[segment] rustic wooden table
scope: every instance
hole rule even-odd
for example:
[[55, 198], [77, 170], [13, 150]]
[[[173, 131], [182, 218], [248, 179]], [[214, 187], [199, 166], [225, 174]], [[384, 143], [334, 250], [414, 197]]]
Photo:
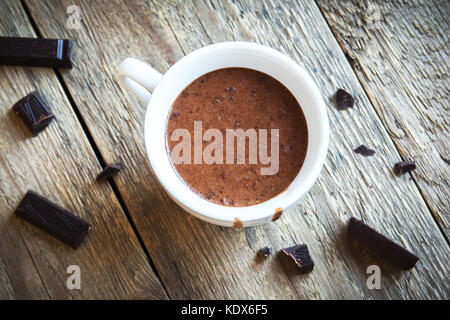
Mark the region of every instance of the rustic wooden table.
[[[450, 5], [448, 1], [376, 1], [288, 0], [241, 1], [237, 0], [159, 1], [2, 0], [0, 4], [0, 35], [75, 39], [74, 69], [56, 70], [42, 68], [0, 67], [0, 299], [93, 299], [100, 298], [151, 299], [252, 298], [269, 299], [386, 299], [449, 298], [449, 162], [450, 156], [449, 115], [448, 38]], [[143, 120], [145, 108], [115, 81], [117, 66], [126, 57], [132, 56], [147, 62], [162, 72], [186, 54], [207, 44], [231, 40], [243, 40], [261, 43], [282, 51], [308, 70], [318, 85], [327, 104], [331, 130], [328, 156], [318, 181], [305, 199], [274, 223], [240, 230], [211, 225], [192, 217], [170, 200], [151, 173], [143, 145]], [[79, 249], [74, 250], [14, 216], [13, 211], [29, 188], [35, 190], [90, 222], [94, 227]], [[359, 218], [417, 254], [421, 259], [411, 271], [403, 272], [379, 261], [347, 240], [344, 233], [347, 222], [352, 215]], [[20, 98], [36, 88], [56, 114], [57, 120], [37, 137], [31, 137], [22, 122], [11, 111], [11, 106]], [[299, 275], [294, 265], [280, 255], [264, 260], [255, 255], [262, 246], [271, 245], [277, 250], [297, 243], [307, 243], [316, 264], [314, 271], [307, 275]], [[102, 183], [93, 182], [102, 165], [119, 160], [127, 166], [112, 182]], [[356, 108], [342, 112], [336, 109], [330, 98], [339, 86], [355, 95]], [[381, 269], [381, 290], [368, 290], [366, 267], [378, 263]], [[392, 165], [403, 159], [418, 161], [418, 169], [399, 178], [392, 173]], [[66, 285], [68, 265], [81, 266], [81, 290], [69, 290]], [[68, 29], [66, 8], [72, 4], [80, 6], [82, 19], [81, 29]], [[362, 143], [376, 149], [375, 157], [365, 158], [351, 151]]]

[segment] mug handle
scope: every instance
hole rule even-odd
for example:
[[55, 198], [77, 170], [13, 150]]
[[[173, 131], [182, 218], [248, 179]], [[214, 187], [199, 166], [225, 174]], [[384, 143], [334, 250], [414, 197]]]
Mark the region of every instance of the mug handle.
[[151, 94], [162, 78], [163, 75], [145, 63], [134, 58], [127, 58], [119, 65], [118, 76], [119, 82], [133, 93], [140, 101], [146, 105], [148, 104], [151, 97]]

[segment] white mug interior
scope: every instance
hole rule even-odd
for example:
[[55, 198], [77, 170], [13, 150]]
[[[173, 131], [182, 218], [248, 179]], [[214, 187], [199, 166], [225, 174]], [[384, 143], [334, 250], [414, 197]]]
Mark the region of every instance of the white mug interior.
[[[233, 226], [235, 219], [239, 219], [245, 226], [252, 226], [271, 221], [275, 213], [280, 209], [285, 210], [304, 196], [312, 186], [317, 178], [324, 163], [328, 146], [329, 130], [325, 104], [316, 85], [306, 71], [285, 55], [273, 49], [258, 44], [242, 42], [225, 42], [208, 46], [195, 51], [181, 59], [168, 70], [154, 90], [147, 109], [145, 120], [145, 144], [152, 169], [163, 187], [172, 198], [183, 208], [195, 216], [208, 222], [224, 226]], [[301, 106], [307, 122], [308, 130], [308, 146], [305, 161], [298, 175], [282, 193], [262, 203], [245, 207], [231, 207], [219, 205], [204, 199], [190, 189], [175, 172], [166, 148], [166, 129], [167, 117], [176, 98], [194, 80], [207, 73], [219, 69], [232, 67], [250, 68], [265, 73], [281, 82], [295, 97]]]

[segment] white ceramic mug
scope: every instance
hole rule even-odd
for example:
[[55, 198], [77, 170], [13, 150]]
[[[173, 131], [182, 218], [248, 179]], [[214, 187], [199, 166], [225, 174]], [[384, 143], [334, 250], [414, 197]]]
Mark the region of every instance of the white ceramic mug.
[[[324, 163], [328, 147], [329, 127], [325, 104], [317, 87], [307, 72], [287, 56], [273, 49], [255, 43], [239, 42], [225, 42], [206, 46], [189, 54], [177, 62], [163, 75], [144, 63], [133, 58], [129, 58], [120, 63], [118, 75], [119, 81], [134, 93], [147, 107], [144, 128], [146, 149], [152, 170], [167, 193], [184, 209], [195, 216], [210, 223], [225, 226], [234, 226], [236, 221], [245, 226], [252, 226], [271, 221], [276, 213], [293, 205], [309, 191], [317, 178]], [[180, 93], [193, 81], [203, 75], [214, 70], [231, 67], [240, 67], [254, 69], [269, 75], [282, 83], [295, 96], [301, 107], [306, 118], [308, 129], [308, 146], [305, 161], [299, 173], [284, 192], [269, 200], [259, 204], [246, 207], [232, 207], [222, 206], [205, 200], [191, 190], [176, 173], [166, 150], [166, 123], [172, 104]]]

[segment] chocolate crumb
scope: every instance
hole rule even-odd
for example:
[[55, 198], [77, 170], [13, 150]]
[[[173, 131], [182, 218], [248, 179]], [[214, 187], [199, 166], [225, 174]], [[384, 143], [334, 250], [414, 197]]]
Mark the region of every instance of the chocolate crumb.
[[234, 220], [233, 227], [236, 228], [242, 228], [243, 226], [243, 225], [242, 221], [238, 218], [236, 217]]
[[415, 169], [416, 167], [416, 163], [414, 162], [399, 162], [394, 165], [394, 171], [397, 175], [401, 175], [405, 173], [409, 172]]
[[349, 108], [353, 108], [354, 104], [354, 99], [352, 95], [346, 91], [342, 89], [339, 88], [335, 94], [335, 98], [337, 107], [340, 110], [344, 110]]
[[366, 157], [371, 156], [373, 156], [375, 153], [375, 151], [371, 149], [364, 145], [361, 145], [355, 149], [354, 148], [354, 152], [362, 155]]
[[275, 214], [273, 215], [272, 222], [274, 222], [280, 218], [283, 212], [282, 208], [278, 208], [275, 210]]
[[264, 247], [259, 250], [260, 253], [266, 257], [270, 257], [273, 253], [273, 251], [272, 247], [268, 246], [266, 247]]

